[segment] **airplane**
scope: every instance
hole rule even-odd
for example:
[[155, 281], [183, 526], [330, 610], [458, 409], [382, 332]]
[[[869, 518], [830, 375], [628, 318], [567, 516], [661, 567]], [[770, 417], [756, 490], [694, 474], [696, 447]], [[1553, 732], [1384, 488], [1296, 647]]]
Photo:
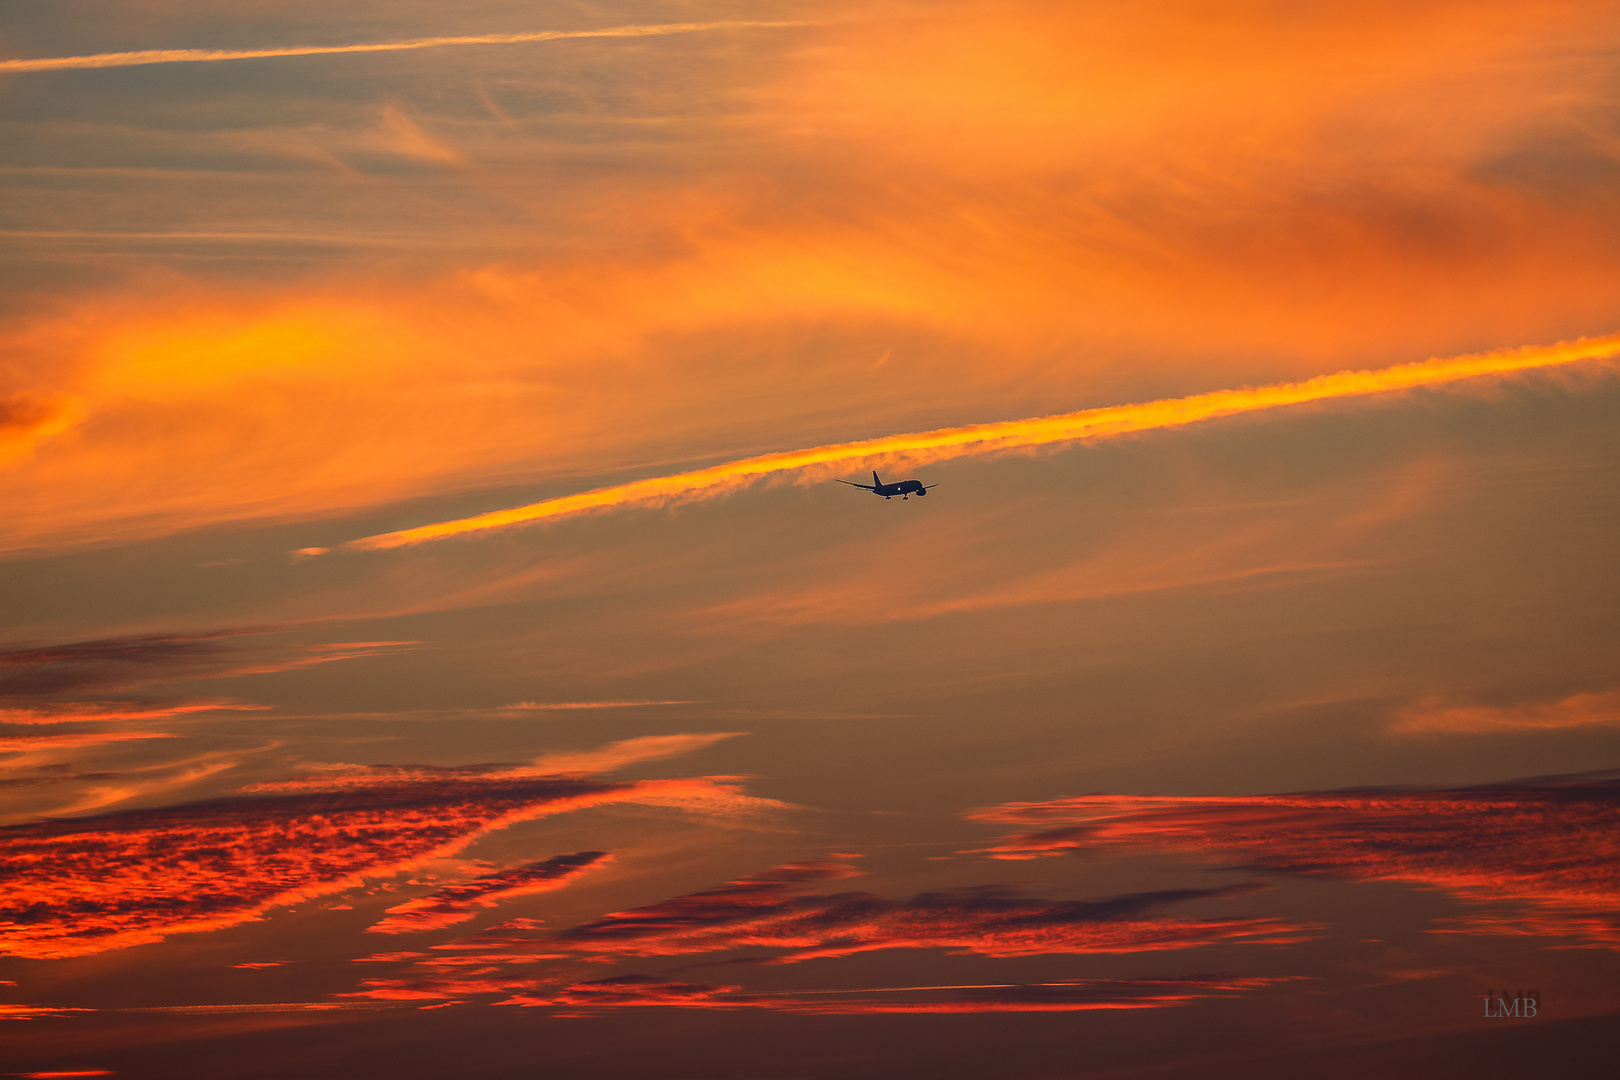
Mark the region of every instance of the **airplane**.
[[923, 497], [929, 489], [939, 484], [925, 486], [918, 480], [905, 480], [888, 484], [882, 482], [876, 470], [872, 473], [874, 484], [868, 485], [840, 480], [835, 481], [868, 490], [887, 499], [897, 495], [908, 500], [910, 493]]

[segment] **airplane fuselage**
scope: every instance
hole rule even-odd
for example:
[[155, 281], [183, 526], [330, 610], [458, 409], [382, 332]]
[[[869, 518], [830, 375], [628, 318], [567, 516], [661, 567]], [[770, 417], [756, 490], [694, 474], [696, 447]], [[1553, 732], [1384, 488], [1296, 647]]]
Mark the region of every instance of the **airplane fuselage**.
[[921, 481], [913, 479], [884, 484], [874, 469], [873, 474], [873, 484], [869, 485], [840, 480], [837, 482], [861, 488], [886, 499], [896, 496], [907, 498], [914, 494], [920, 497], [925, 495], [931, 485], [924, 486]]

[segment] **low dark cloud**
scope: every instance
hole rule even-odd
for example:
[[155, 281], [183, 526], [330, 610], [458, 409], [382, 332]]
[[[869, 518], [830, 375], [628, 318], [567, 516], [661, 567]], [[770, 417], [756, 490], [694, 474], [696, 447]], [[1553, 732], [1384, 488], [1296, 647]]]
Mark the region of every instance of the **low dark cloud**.
[[0, 650], [0, 701], [35, 698], [44, 701], [54, 696], [120, 690], [181, 679], [277, 672], [408, 647], [415, 642], [352, 642], [296, 646], [277, 646], [255, 651], [226, 643], [228, 639], [266, 632], [259, 629], [229, 629], [196, 633], [142, 635]]
[[1551, 935], [1572, 938], [1592, 947], [1620, 948], [1620, 791], [1620, 774], [1606, 772], [1530, 779], [1453, 789], [1382, 788], [1242, 797], [1164, 797], [1093, 795], [980, 809], [967, 815], [974, 820], [1007, 824], [1052, 826], [1011, 835], [983, 852], [996, 859], [1026, 859], [1119, 846], [1190, 851], [1227, 859], [1248, 870], [1352, 879], [1406, 881], [1442, 889], [1460, 899], [1494, 909], [1446, 921], [1441, 928], [1455, 932]]

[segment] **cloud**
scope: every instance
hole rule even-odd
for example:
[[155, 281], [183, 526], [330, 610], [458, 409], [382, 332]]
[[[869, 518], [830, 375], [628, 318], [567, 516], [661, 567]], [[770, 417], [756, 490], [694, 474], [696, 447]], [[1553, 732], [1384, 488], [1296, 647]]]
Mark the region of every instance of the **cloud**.
[[[72, 1013], [97, 1011], [92, 1009], [10, 1004], [0, 1004], [0, 1020], [25, 1020], [63, 1016]], [[12, 1074], [10, 1075], [60, 1075], [62, 1074]]]
[[162, 808], [38, 822], [0, 829], [0, 952], [29, 957], [73, 956], [155, 941], [174, 933], [216, 929], [252, 919], [271, 908], [350, 888], [368, 877], [387, 876], [423, 860], [455, 853], [479, 836], [519, 821], [598, 805], [628, 803], [689, 807], [716, 814], [748, 813], [772, 804], [746, 796], [730, 784], [698, 779], [609, 784], [568, 777], [502, 778], [440, 772], [436, 776], [335, 792], [221, 799]]
[[558, 711], [591, 709], [692, 704], [691, 700], [619, 700], [615, 701], [549, 702], [523, 701], [503, 706], [503, 709], [533, 711]]
[[615, 771], [632, 764], [682, 755], [707, 747], [723, 740], [747, 734], [743, 732], [722, 732], [639, 737], [615, 742], [595, 751], [544, 755], [535, 759], [528, 768], [547, 773], [599, 773]]
[[175, 737], [172, 733], [150, 732], [86, 732], [67, 734], [0, 736], [0, 752], [17, 752], [66, 747], [88, 746], [122, 741], [167, 738]]
[[617, 27], [592, 30], [515, 33], [433, 37], [369, 44], [228, 50], [210, 49], [183, 49], [151, 50], [51, 58], [0, 60], [0, 72], [18, 72], [126, 67], [156, 64], [210, 62], [264, 58], [405, 51], [454, 46], [525, 43], [588, 38], [627, 38], [661, 36], [718, 30], [806, 26], [815, 24], [802, 22], [722, 21]]
[[82, 419], [85, 413], [83, 402], [72, 395], [18, 392], [0, 397], [0, 463], [26, 456], [35, 445], [71, 429]]
[[1222, 941], [1296, 941], [1300, 928], [1274, 920], [1243, 918], [1200, 920], [1165, 919], [1152, 914], [1155, 908], [1195, 900], [1220, 899], [1252, 892], [1254, 887], [1141, 893], [1092, 901], [1061, 902], [1021, 899], [993, 889], [967, 889], [921, 894], [908, 901], [887, 900], [865, 893], [813, 894], [813, 884], [857, 873], [842, 863], [791, 864], [716, 888], [610, 916], [565, 931], [544, 943], [601, 956], [677, 955], [759, 947], [787, 950], [767, 961], [777, 964], [891, 948], [947, 948], [956, 953], [1002, 957], [1060, 953], [1108, 953], [1190, 948]]
[[1318, 401], [1445, 385], [1460, 380], [1612, 358], [1620, 351], [1620, 335], [1501, 352], [1419, 362], [1373, 371], [1340, 372], [1300, 382], [1213, 392], [1189, 397], [1085, 410], [1067, 414], [914, 433], [763, 455], [685, 473], [640, 480], [490, 513], [367, 537], [344, 545], [354, 550], [383, 550], [458, 535], [608, 510], [662, 505], [723, 495], [765, 478], [796, 472], [820, 480], [836, 469], [888, 460], [921, 464], [972, 455], [1067, 444], [1189, 424], [1204, 420]]
[[[1157, 914], [1160, 908], [1189, 902], [1221, 900], [1254, 892], [1257, 886], [1141, 893], [1079, 902], [1022, 898], [994, 888], [958, 888], [894, 901], [863, 892], [819, 893], [817, 886], [859, 873], [842, 860], [787, 864], [713, 888], [538, 936], [495, 928], [475, 936], [434, 946], [429, 954], [391, 954], [367, 959], [405, 960], [411, 965], [402, 977], [365, 979], [351, 996], [396, 1000], [457, 999], [472, 995], [525, 990], [508, 1003], [542, 1005], [680, 1004], [689, 1007], [750, 1005], [809, 1012], [880, 1011], [985, 1011], [1132, 1007], [1128, 998], [1141, 989], [1112, 992], [1105, 983], [1055, 984], [1043, 989], [1010, 986], [910, 987], [898, 990], [988, 990], [994, 993], [907, 1004], [866, 1002], [857, 1007], [777, 995], [735, 995], [739, 988], [629, 977], [569, 985], [576, 962], [599, 963], [646, 957], [726, 954], [742, 949], [769, 949], [773, 954], [728, 962], [778, 965], [887, 949], [942, 949], [953, 955], [1005, 958], [1040, 955], [1115, 954], [1189, 949], [1218, 944], [1278, 944], [1305, 940], [1307, 928], [1267, 918], [1182, 918]], [[1169, 1005], [1190, 999], [1156, 991], [1131, 1001]]]
[[[1158, 915], [1158, 907], [1250, 894], [1257, 885], [1131, 894], [1097, 900], [1033, 900], [986, 887], [919, 894], [909, 900], [890, 900], [863, 892], [815, 893], [816, 886], [860, 873], [842, 860], [784, 865], [711, 888], [534, 938], [498, 929], [433, 947], [433, 955], [394, 954], [409, 960], [414, 971], [400, 978], [365, 979], [353, 996], [427, 1000], [559, 985], [557, 962], [606, 962], [634, 957], [716, 954], [742, 949], [772, 949], [774, 954], [741, 961], [776, 965], [890, 949], [945, 949], [951, 954], [996, 957], [1156, 952], [1225, 944], [1280, 944], [1304, 939], [1306, 928], [1270, 918], [1180, 918]], [[529, 1004], [570, 1004], [538, 993]]]
[[1444, 890], [1470, 904], [1513, 909], [1509, 915], [1464, 916], [1452, 926], [1459, 932], [1532, 932], [1573, 938], [1595, 947], [1620, 948], [1620, 841], [1612, 827], [1620, 801], [1620, 780], [1609, 774], [1584, 774], [1442, 790], [1387, 788], [1241, 797], [1173, 797], [1093, 795], [979, 809], [967, 815], [971, 820], [1047, 827], [1009, 837], [983, 852], [997, 859], [1026, 859], [1120, 846], [1176, 850], [1233, 859], [1244, 869], [1365, 880], [1406, 881]]
[[198, 712], [217, 711], [265, 711], [269, 706], [241, 702], [233, 699], [194, 699], [178, 704], [164, 704], [129, 702], [68, 702], [41, 704], [29, 707], [0, 707], [0, 723], [14, 725], [31, 725], [161, 719]]
[[607, 773], [638, 762], [682, 755], [745, 733], [731, 732], [640, 737], [616, 742], [595, 750], [539, 756], [529, 764], [479, 764], [460, 766], [398, 766], [384, 765], [312, 764], [305, 766], [319, 772], [317, 776], [258, 783], [242, 790], [253, 793], [277, 793], [352, 790], [422, 781], [491, 780], [514, 780], [524, 778]]
[[397, 934], [435, 930], [474, 918], [480, 909], [494, 907], [510, 899], [562, 888], [589, 870], [612, 859], [607, 852], [590, 851], [554, 857], [544, 861], [505, 870], [443, 889], [427, 897], [412, 900], [388, 909], [389, 916], [368, 928], [368, 932]]
[[629, 1007], [756, 1009], [819, 1015], [913, 1013], [1053, 1012], [1155, 1008], [1179, 1005], [1211, 997], [1225, 997], [1289, 980], [1205, 975], [1166, 979], [1124, 980], [1069, 980], [1047, 983], [902, 987], [753, 994], [736, 985], [686, 983], [640, 975], [627, 975], [564, 986], [551, 994], [520, 994], [498, 1004], [566, 1007], [594, 1012]]
[[[247, 650], [225, 644], [225, 639], [265, 632], [258, 630], [222, 630], [187, 634], [160, 634], [102, 639], [0, 651], [0, 700], [112, 689], [123, 690], [148, 684], [198, 678], [213, 678], [294, 670], [336, 661], [386, 653], [417, 644], [409, 641], [348, 642], [276, 647], [260, 651], [266, 655], [256, 658]], [[70, 715], [82, 705], [73, 703], [48, 704], [40, 702], [17, 711], [23, 723], [53, 722], [52, 715]], [[137, 715], [154, 716], [163, 712], [123, 713], [118, 705], [90, 705], [85, 719], [119, 719]], [[220, 705], [194, 703], [197, 707], [175, 706], [167, 715]]]
[[1509, 733], [1620, 725], [1620, 691], [1578, 693], [1553, 702], [1531, 702], [1500, 707], [1451, 704], [1440, 698], [1428, 698], [1400, 710], [1388, 730], [1394, 735]]
[[[33, 509], [0, 522], [0, 549], [115, 543], [230, 522], [326, 519], [401, 500], [524, 485], [494, 507], [798, 447], [837, 446], [870, 433], [922, 432], [1100, 402], [1139, 402], [1611, 330], [1619, 221], [1608, 67], [1586, 44], [1609, 38], [1616, 16], [1600, 4], [1426, 4], [1421, 14], [1354, 0], [1279, 20], [1268, 4], [1124, 3], [879, 3], [817, 12], [859, 20], [802, 32], [693, 36], [681, 43], [706, 61], [648, 70], [649, 53], [593, 50], [592, 69], [533, 70], [516, 50], [477, 50], [513, 124], [497, 123], [473, 94], [402, 101], [395, 107], [470, 163], [465, 168], [404, 170], [358, 157], [378, 129], [375, 100], [311, 101], [296, 85], [248, 119], [223, 104], [185, 129], [84, 127], [78, 152], [118, 172], [129, 209], [107, 208], [102, 193], [12, 189], [23, 217], [61, 217], [64, 198], [96, 199], [97, 219], [36, 242], [54, 266], [77, 244], [119, 244], [132, 276], [0, 327], [18, 356], [15, 394], [80, 403], [72, 436], [36, 437], [27, 465], [0, 478], [0, 503]], [[144, 273], [195, 256], [283, 260], [292, 238], [321, 270], [292, 282]], [[371, 254], [385, 247], [416, 252], [410, 269], [380, 271]], [[599, 99], [588, 88], [624, 72], [624, 87], [662, 86]], [[178, 163], [163, 174], [124, 168], [157, 153]], [[228, 193], [213, 182], [222, 161], [238, 171]], [[101, 167], [51, 173], [80, 183]]]

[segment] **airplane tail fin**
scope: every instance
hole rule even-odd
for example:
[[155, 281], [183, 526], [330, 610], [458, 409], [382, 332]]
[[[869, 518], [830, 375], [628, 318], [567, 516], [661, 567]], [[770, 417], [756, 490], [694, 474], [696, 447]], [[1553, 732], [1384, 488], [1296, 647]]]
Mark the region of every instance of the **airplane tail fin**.
[[882, 486], [882, 482], [879, 477], [877, 472], [874, 468], [872, 475], [873, 475], [874, 485], [878, 486]]

